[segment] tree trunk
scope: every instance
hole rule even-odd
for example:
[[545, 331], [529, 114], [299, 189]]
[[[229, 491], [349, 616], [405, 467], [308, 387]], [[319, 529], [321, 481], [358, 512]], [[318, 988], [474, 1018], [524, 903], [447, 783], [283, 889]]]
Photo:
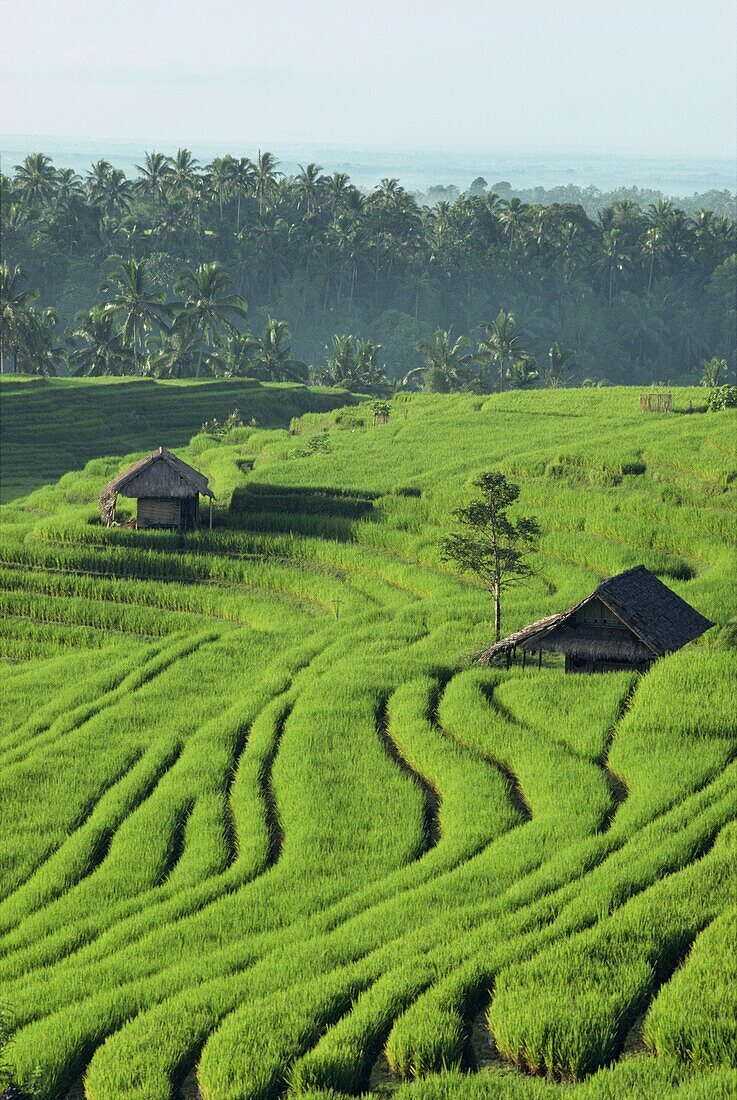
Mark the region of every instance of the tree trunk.
[[498, 580], [494, 586], [493, 591], [494, 613], [494, 622], [495, 642], [499, 642], [501, 637], [501, 618], [500, 595], [500, 586]]

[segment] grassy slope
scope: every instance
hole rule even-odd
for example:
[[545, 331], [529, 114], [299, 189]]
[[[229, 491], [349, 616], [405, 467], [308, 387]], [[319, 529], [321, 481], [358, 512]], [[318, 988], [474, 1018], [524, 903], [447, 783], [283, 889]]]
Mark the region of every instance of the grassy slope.
[[287, 384], [262, 384], [252, 381], [170, 381], [123, 379], [4, 379], [0, 379], [0, 500], [6, 502], [83, 465], [94, 457], [151, 449], [161, 444], [172, 447], [184, 445], [206, 419], [222, 419], [236, 406], [245, 423], [254, 418], [265, 427], [286, 427], [294, 415], [335, 407], [353, 399], [344, 391], [321, 390]]
[[[733, 1020], [686, 1012], [708, 971], [712, 1004], [727, 1003], [732, 977], [708, 946], [726, 938], [735, 894], [734, 636], [737, 601], [736, 414], [642, 416], [633, 390], [397, 400], [388, 425], [342, 431], [333, 412], [303, 417], [301, 435], [246, 428], [221, 445], [199, 436], [180, 453], [207, 473], [218, 494], [218, 528], [190, 538], [184, 552], [169, 534], [100, 529], [94, 522], [99, 489], [121, 461], [100, 459], [4, 509], [0, 550], [1, 647], [10, 660], [0, 671], [8, 704], [0, 723], [0, 997], [12, 1006], [15, 1032], [6, 1054], [18, 1078], [51, 1097], [86, 1071], [87, 1095], [95, 1100], [164, 1100], [194, 1066], [207, 1100], [276, 1096], [288, 1080], [294, 1096], [365, 1089], [382, 1048], [396, 1074], [426, 1078], [401, 1088], [406, 1099], [506, 1097], [731, 1096], [736, 1092]], [[554, 669], [503, 672], [469, 669], [468, 656], [488, 638], [489, 603], [480, 589], [439, 562], [436, 543], [476, 472], [498, 466], [521, 480], [523, 509], [538, 516], [543, 529], [536, 580], [510, 592], [504, 611], [508, 629], [571, 603], [606, 575], [643, 561], [719, 625], [699, 643], [659, 663], [648, 676], [563, 677]], [[585, 1083], [554, 1086], [511, 1068], [516, 1064]], [[489, 1063], [482, 1074], [432, 1073], [475, 1059]], [[658, 1058], [637, 1054], [641, 1017], [653, 1005], [643, 1031]], [[487, 1017], [505, 1062], [488, 1045]], [[681, 390], [677, 408], [697, 395]]]

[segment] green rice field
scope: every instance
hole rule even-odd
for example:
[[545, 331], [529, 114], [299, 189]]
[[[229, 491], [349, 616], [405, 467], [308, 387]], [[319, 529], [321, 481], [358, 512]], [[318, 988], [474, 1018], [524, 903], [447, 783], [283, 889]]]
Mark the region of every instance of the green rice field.
[[206, 381], [100, 377], [94, 378], [0, 377], [0, 500], [6, 502], [53, 480], [95, 457], [150, 449], [163, 443], [172, 447], [186, 444], [205, 420], [223, 419], [237, 407], [245, 424], [253, 419], [265, 427], [287, 427], [291, 418], [310, 411], [325, 410], [357, 400], [346, 392], [289, 384], [264, 384], [250, 380]]
[[[613, 1100], [630, 1097], [711, 1100], [737, 1096], [737, 412], [684, 414], [699, 390], [675, 390], [673, 415], [643, 415], [633, 389], [512, 392], [495, 396], [403, 394], [392, 401], [389, 422], [375, 426], [368, 407], [335, 393], [221, 382], [208, 405], [204, 387], [121, 382], [38, 385], [22, 381], [3, 393], [5, 505], [0, 509], [0, 998], [3, 1026], [0, 1078], [38, 1100], [248, 1100], [393, 1096], [398, 1100]], [[541, 524], [536, 577], [509, 591], [502, 609], [504, 633], [575, 603], [606, 577], [642, 563], [717, 625], [696, 642], [656, 663], [647, 674], [565, 675], [552, 659], [539, 668], [480, 668], [474, 658], [491, 640], [491, 603], [481, 586], [440, 559], [439, 542], [484, 469], [499, 469], [521, 485], [520, 510]], [[96, 501], [105, 482], [160, 442], [206, 474], [216, 495], [215, 525], [189, 536], [100, 525]], [[237, 429], [220, 442], [195, 433], [203, 419], [236, 406], [259, 424]], [[99, 426], [89, 432], [79, 410], [83, 401], [99, 402]], [[121, 413], [127, 399], [141, 404], [135, 425]], [[133, 502], [120, 497], [119, 518], [132, 515]]]

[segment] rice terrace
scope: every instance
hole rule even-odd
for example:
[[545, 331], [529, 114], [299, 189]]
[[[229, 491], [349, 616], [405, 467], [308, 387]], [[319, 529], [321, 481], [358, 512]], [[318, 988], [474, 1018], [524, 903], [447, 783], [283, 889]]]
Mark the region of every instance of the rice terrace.
[[0, 1100], [737, 1100], [737, 4], [732, 0], [421, 0], [0, 1]]
[[[641, 411], [639, 387], [520, 390], [495, 394], [398, 393], [382, 407], [346, 392], [243, 382], [34, 379], [1, 380], [4, 500], [1, 515], [0, 976], [2, 1096], [102, 1100], [394, 1097], [398, 1100], [731, 1098], [737, 1087], [737, 410], [705, 411], [704, 389], [673, 388], [671, 413]], [[529, 575], [502, 592], [500, 649], [494, 651], [493, 609], [484, 583], [441, 551], [484, 470], [520, 487], [508, 515], [535, 517]], [[237, 406], [240, 422], [228, 431], [197, 431]], [[189, 495], [172, 513], [172, 484], [183, 472]], [[614, 648], [583, 642], [606, 627]]]

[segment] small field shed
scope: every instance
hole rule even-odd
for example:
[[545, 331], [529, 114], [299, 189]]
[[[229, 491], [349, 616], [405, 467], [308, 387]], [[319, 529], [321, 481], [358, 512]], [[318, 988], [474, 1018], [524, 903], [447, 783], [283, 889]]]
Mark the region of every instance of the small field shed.
[[207, 478], [163, 447], [159, 448], [135, 463], [106, 485], [100, 498], [100, 511], [103, 522], [108, 526], [115, 523], [116, 503], [118, 494], [137, 499], [137, 511], [135, 524], [136, 528], [169, 528], [184, 532], [195, 529], [199, 522], [199, 496], [208, 497], [210, 502], [210, 527], [212, 523], [212, 502], [214, 495], [209, 487]]
[[652, 662], [665, 654], [678, 650], [714, 625], [664, 584], [644, 566], [640, 565], [604, 581], [590, 594], [567, 610], [537, 621], [493, 645], [481, 655], [480, 664], [490, 664], [501, 657], [510, 665], [521, 650], [523, 668], [529, 655], [536, 655], [540, 664], [544, 652], [564, 654], [566, 672], [596, 672], [621, 669], [647, 670]]

